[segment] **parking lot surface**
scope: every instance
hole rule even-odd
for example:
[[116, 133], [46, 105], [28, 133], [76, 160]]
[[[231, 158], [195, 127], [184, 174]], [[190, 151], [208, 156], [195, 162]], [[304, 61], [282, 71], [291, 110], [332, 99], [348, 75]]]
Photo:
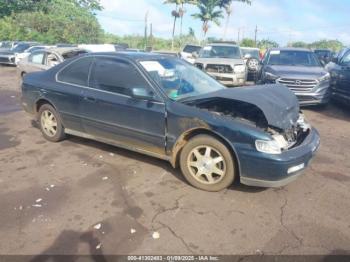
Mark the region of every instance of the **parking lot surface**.
[[179, 170], [175, 170], [166, 162], [104, 144], [72, 136], [60, 143], [52, 143], [45, 141], [35, 123], [20, 107], [20, 92], [15, 75], [16, 67], [0, 67], [0, 232], [2, 239], [0, 254], [207, 254], [323, 254], [350, 254], [350, 109], [332, 104], [325, 108], [309, 108], [304, 110], [307, 118], [318, 130], [321, 136], [321, 147], [314, 160], [303, 176], [284, 188], [270, 189], [247, 187], [237, 183], [225, 191], [213, 193], [198, 190], [185, 183]]

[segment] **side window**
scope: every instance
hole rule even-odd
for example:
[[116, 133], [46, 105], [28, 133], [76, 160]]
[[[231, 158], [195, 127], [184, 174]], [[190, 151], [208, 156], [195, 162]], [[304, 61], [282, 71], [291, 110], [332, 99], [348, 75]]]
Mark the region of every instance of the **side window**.
[[55, 54], [51, 53], [48, 53], [47, 56], [47, 65], [51, 67], [52, 67], [58, 64], [59, 63], [59, 59], [58, 58]]
[[344, 65], [350, 65], [350, 51], [348, 52], [347, 52], [341, 60], [341, 64]]
[[66, 83], [75, 84], [83, 86], [88, 86], [88, 79], [90, 68], [93, 58], [91, 57], [87, 57], [76, 60], [67, 66], [59, 73], [57, 78], [58, 80]]
[[94, 65], [91, 75], [91, 87], [102, 90], [125, 95], [131, 95], [131, 88], [143, 88], [150, 89], [147, 83], [140, 73], [136, 69], [134, 66], [125, 61], [113, 58], [103, 57], [96, 57]]
[[45, 55], [44, 52], [37, 52], [29, 56], [28, 61], [29, 59], [29, 62], [36, 64], [44, 64], [44, 59]]

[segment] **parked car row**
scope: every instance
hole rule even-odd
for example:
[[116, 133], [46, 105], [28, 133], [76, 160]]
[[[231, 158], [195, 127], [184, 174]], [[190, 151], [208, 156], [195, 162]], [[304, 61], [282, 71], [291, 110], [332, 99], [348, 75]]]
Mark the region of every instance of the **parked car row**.
[[[258, 48], [241, 47], [231, 42], [217, 42], [203, 46], [189, 44], [185, 45], [182, 52], [162, 51], [149, 51], [156, 54], [163, 54], [181, 58], [201, 69], [226, 86], [244, 86], [248, 80], [261, 84], [279, 83], [288, 87], [298, 98], [301, 105], [326, 105], [331, 97], [349, 101], [349, 55], [349, 49], [344, 49], [336, 55], [329, 50], [323, 49], [312, 50], [299, 48], [274, 48], [267, 51], [262, 59]], [[68, 58], [88, 52], [105, 52], [122, 51], [139, 53], [143, 51], [138, 49], [131, 49], [124, 45], [119, 46], [106, 44], [98, 45], [73, 45], [59, 44], [55, 46], [47, 46], [32, 42], [0, 42], [0, 63], [18, 65], [21, 77], [29, 72], [46, 70]], [[8, 47], [7, 52], [3, 47]]]

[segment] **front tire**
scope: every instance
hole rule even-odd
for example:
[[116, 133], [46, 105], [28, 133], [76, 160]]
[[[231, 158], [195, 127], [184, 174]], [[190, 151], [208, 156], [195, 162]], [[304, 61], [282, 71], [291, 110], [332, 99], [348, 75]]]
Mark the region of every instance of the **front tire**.
[[39, 117], [39, 123], [40, 129], [42, 133], [45, 138], [46, 139], [52, 142], [58, 142], [64, 139], [65, 137], [64, 129], [62, 123], [61, 119], [59, 115], [55, 109], [50, 105], [49, 104], [45, 104], [40, 107], [38, 115]]
[[235, 176], [235, 171], [236, 163], [230, 152], [226, 146], [218, 140], [208, 135], [198, 135], [190, 140], [183, 148], [180, 157], [180, 165], [182, 173], [188, 182], [195, 187], [207, 191], [220, 191], [228, 187], [233, 183]]

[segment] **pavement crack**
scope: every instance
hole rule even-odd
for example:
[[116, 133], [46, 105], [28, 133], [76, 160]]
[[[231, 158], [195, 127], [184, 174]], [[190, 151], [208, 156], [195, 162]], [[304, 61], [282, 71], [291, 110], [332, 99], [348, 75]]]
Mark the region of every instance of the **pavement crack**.
[[183, 195], [179, 197], [175, 200], [175, 205], [173, 207], [167, 208], [162, 207], [160, 211], [158, 211], [153, 217], [151, 221], [153, 225], [154, 221], [155, 222], [159, 215], [163, 214], [170, 211], [174, 211], [182, 208], [180, 206], [180, 200], [186, 195]]
[[[303, 239], [297, 236], [294, 231], [289, 229], [287, 225], [284, 223], [285, 209], [288, 204], [288, 199], [284, 192], [284, 189], [281, 189], [276, 192], [281, 191], [284, 199], [284, 203], [283, 204], [280, 208], [280, 223], [285, 230], [299, 243], [297, 247], [303, 246]], [[286, 248], [287, 247], [283, 247], [280, 251], [281, 254]]]
[[161, 222], [157, 222], [160, 224], [164, 227], [168, 229], [171, 233], [171, 234], [182, 242], [182, 243], [191, 254], [195, 254], [194, 253], [192, 250], [183, 238], [176, 233], [170, 226], [165, 224]]

